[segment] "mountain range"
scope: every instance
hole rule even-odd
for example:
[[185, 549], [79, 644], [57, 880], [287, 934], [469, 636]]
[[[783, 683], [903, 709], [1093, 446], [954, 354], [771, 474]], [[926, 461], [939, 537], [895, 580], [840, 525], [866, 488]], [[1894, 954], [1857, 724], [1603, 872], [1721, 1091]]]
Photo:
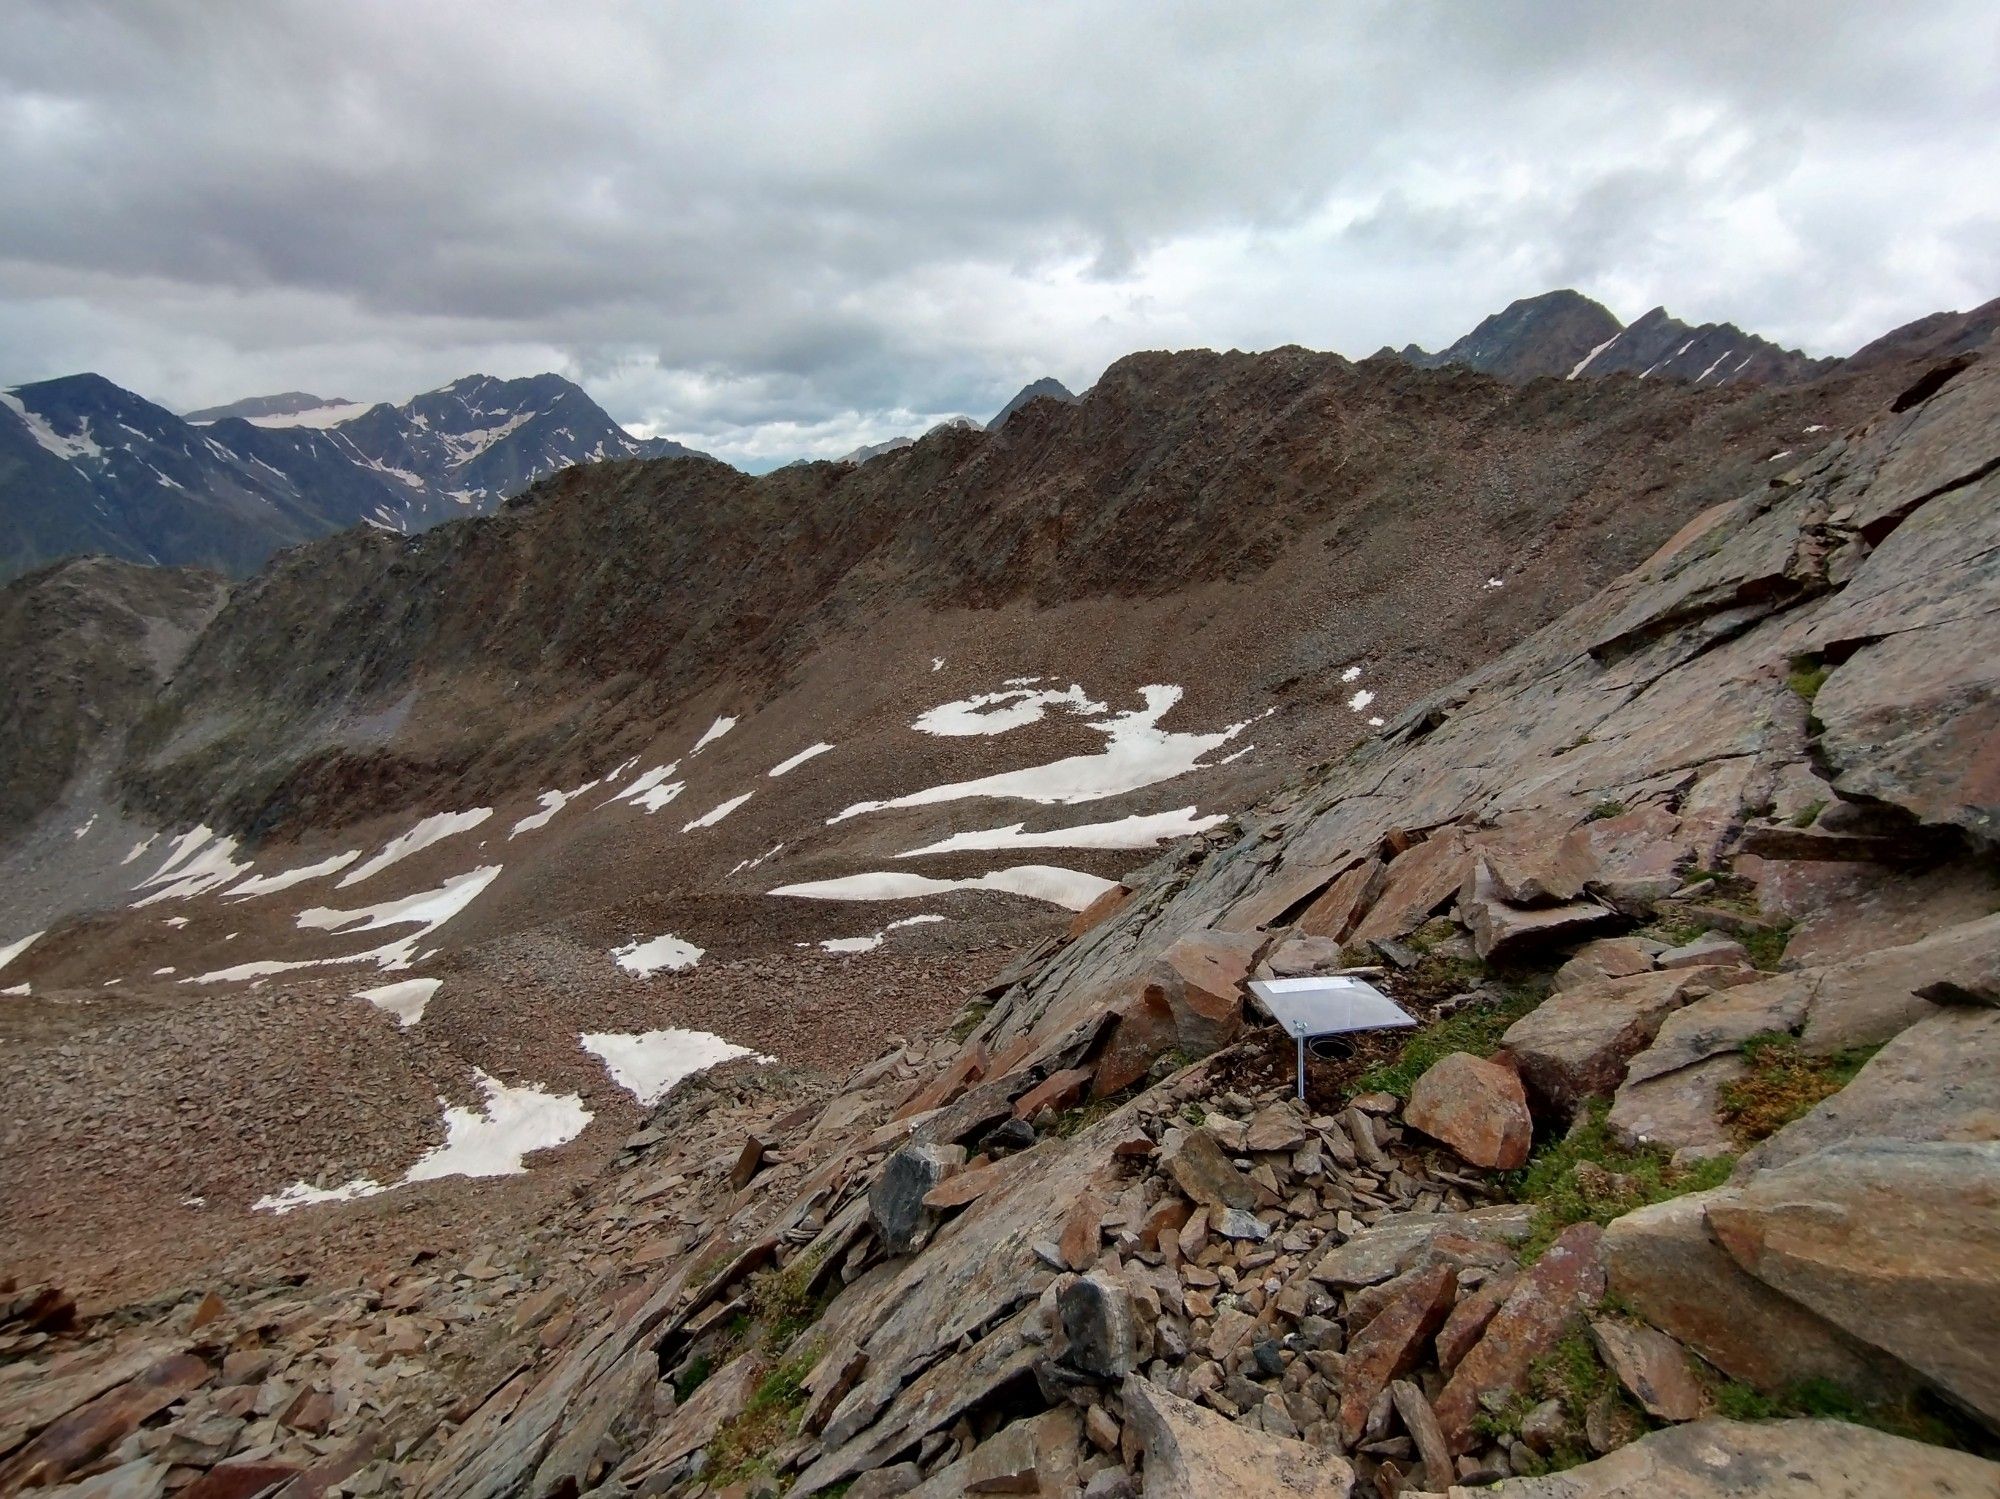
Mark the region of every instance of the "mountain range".
[[553, 374], [510, 380], [472, 375], [398, 405], [328, 401], [296, 391], [179, 416], [95, 374], [82, 374], [0, 390], [0, 578], [70, 554], [98, 553], [131, 561], [202, 566], [238, 576], [252, 571], [277, 549], [358, 524], [408, 534], [458, 516], [487, 513], [535, 479], [571, 464], [615, 459], [701, 456], [672, 440], [636, 438], [620, 427], [576, 385]]

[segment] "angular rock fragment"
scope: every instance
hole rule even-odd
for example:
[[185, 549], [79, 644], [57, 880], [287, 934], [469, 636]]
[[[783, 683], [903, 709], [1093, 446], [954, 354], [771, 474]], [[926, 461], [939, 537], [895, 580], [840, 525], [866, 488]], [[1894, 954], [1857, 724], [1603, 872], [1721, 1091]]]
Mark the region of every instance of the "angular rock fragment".
[[1166, 986], [1166, 998], [1174, 1014], [1181, 1048], [1194, 1056], [1204, 1056], [1232, 1042], [1242, 1028], [1243, 985], [1267, 939], [1256, 933], [1207, 931], [1180, 938], [1163, 952], [1161, 961], [1180, 981]]
[[1188, 1131], [1178, 1146], [1165, 1156], [1163, 1163], [1180, 1189], [1193, 1202], [1203, 1207], [1251, 1209], [1257, 1205], [1253, 1184], [1227, 1158], [1213, 1135], [1205, 1127]]
[[1589, 1323], [1592, 1341], [1604, 1363], [1645, 1411], [1660, 1420], [1683, 1422], [1699, 1418], [1707, 1404], [1702, 1389], [1691, 1368], [1686, 1351], [1670, 1337], [1649, 1326], [1594, 1316]]
[[1350, 1446], [1359, 1441], [1374, 1403], [1390, 1382], [1414, 1368], [1431, 1336], [1439, 1329], [1450, 1311], [1455, 1293], [1455, 1275], [1449, 1266], [1439, 1265], [1410, 1274], [1404, 1287], [1349, 1339], [1335, 1424], [1344, 1442]]
[[1273, 1493], [1274, 1482], [1289, 1499], [1348, 1499], [1353, 1483], [1353, 1469], [1343, 1458], [1297, 1441], [1256, 1433], [1136, 1375], [1127, 1378], [1121, 1387], [1127, 1428], [1143, 1451], [1142, 1470], [1146, 1499], [1203, 1499]]
[[1533, 1124], [1521, 1079], [1512, 1069], [1464, 1052], [1454, 1052], [1434, 1063], [1415, 1083], [1403, 1115], [1408, 1124], [1449, 1146], [1471, 1164], [1491, 1169], [1514, 1169], [1525, 1163], [1532, 1145]]
[[1482, 860], [1476, 864], [1460, 896], [1460, 916], [1470, 931], [1477, 956], [1487, 960], [1511, 958], [1531, 950], [1565, 943], [1618, 921], [1617, 912], [1593, 900], [1529, 908], [1510, 904], [1501, 896], [1487, 864]]
[[920, 1247], [935, 1224], [935, 1213], [925, 1205], [924, 1198], [966, 1161], [963, 1146], [913, 1143], [898, 1150], [886, 1160], [869, 1195], [870, 1221], [890, 1254], [908, 1253]]
[[1936, 1499], [1987, 1494], [2000, 1487], [2000, 1463], [1831, 1419], [1751, 1423], [1712, 1419], [1662, 1429], [1595, 1461], [1544, 1477], [1516, 1478], [1482, 1489], [1451, 1488], [1450, 1499], [1679, 1499]]
[[1895, 1378], [1828, 1322], [1745, 1272], [1716, 1239], [1706, 1219], [1707, 1208], [1731, 1190], [1724, 1188], [1670, 1199], [1623, 1215], [1605, 1229], [1603, 1251], [1608, 1290], [1618, 1301], [1731, 1376], [1769, 1393], [1819, 1378], [1846, 1388], [1898, 1389]]
[[1568, 1226], [1518, 1282], [1477, 1343], [1464, 1355], [1434, 1405], [1448, 1445], [1455, 1454], [1468, 1451], [1474, 1442], [1482, 1395], [1506, 1399], [1524, 1389], [1532, 1363], [1550, 1351], [1603, 1293], [1606, 1276], [1597, 1259], [1603, 1230], [1590, 1222]]
[[1081, 1372], [1102, 1379], [1120, 1378], [1137, 1368], [1145, 1353], [1139, 1346], [1139, 1322], [1130, 1289], [1121, 1282], [1099, 1271], [1076, 1277], [1058, 1291], [1057, 1306], [1068, 1348], [1062, 1361]]
[[1624, 1078], [1627, 1063], [1652, 1041], [1668, 1015], [1711, 987], [1713, 977], [1728, 970], [1705, 968], [1644, 973], [1576, 988], [1552, 996], [1509, 1028], [1502, 1039], [1533, 1095], [1564, 1116], [1573, 1114], [1592, 1097], [1609, 1095]]

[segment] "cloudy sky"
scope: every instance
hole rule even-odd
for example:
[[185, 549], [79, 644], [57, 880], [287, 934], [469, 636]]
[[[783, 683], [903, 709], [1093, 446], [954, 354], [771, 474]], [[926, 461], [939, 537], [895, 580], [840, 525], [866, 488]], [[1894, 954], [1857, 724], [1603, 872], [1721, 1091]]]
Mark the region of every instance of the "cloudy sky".
[[1444, 344], [1514, 297], [1572, 284], [1631, 319], [1658, 302], [1690, 320], [1727, 319], [1816, 353], [1843, 353], [1899, 321], [2000, 295], [2000, 7], [1991, 0], [1478, 4], [705, 4], [0, 0], [0, 385], [91, 368], [177, 409], [292, 387], [357, 399], [399, 399], [468, 372], [570, 374], [621, 420], [758, 469], [799, 455], [828, 455], [962, 411], [984, 418], [1027, 379], [1051, 373], [1078, 390], [1135, 348], [1306, 345], [1362, 356], [1384, 343]]

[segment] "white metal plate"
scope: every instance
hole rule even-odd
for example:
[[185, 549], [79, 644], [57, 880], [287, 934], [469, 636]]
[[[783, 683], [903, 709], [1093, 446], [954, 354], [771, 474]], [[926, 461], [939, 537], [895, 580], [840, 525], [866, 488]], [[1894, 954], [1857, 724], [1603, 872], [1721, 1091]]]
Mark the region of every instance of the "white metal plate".
[[1417, 1022], [1385, 994], [1363, 980], [1345, 977], [1303, 977], [1252, 981], [1249, 987], [1255, 997], [1290, 1036], [1308, 1038], [1361, 1030], [1413, 1026]]

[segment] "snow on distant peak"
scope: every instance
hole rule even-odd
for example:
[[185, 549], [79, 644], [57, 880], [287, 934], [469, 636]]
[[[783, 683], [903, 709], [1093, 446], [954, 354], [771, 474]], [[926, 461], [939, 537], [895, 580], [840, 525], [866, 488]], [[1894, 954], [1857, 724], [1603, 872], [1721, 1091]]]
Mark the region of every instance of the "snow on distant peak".
[[21, 420], [36, 443], [55, 456], [73, 465], [79, 458], [101, 458], [103, 449], [92, 439], [88, 419], [79, 419], [79, 433], [74, 436], [63, 436], [41, 415], [29, 410], [14, 391], [0, 391], [0, 405], [10, 410]]

